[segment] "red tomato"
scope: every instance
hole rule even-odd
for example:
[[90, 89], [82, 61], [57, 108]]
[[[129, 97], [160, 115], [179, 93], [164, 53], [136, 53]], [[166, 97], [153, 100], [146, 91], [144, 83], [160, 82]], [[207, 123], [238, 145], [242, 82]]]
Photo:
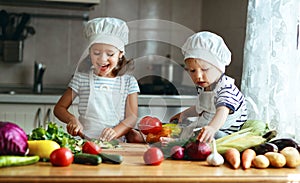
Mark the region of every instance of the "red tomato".
[[153, 147], [149, 148], [144, 154], [143, 157], [145, 164], [150, 165], [157, 165], [162, 164], [160, 163], [164, 160], [164, 156], [163, 153], [159, 148], [155, 147]]
[[140, 121], [139, 125], [138, 125], [140, 130], [141, 130], [142, 133], [146, 135], [150, 133], [155, 134], [159, 133], [162, 129], [162, 123], [158, 118], [149, 116], [147, 116], [143, 117]]
[[88, 141], [84, 143], [82, 147], [82, 152], [85, 153], [94, 154], [96, 155], [101, 153], [102, 152], [102, 148], [100, 147], [101, 146], [91, 141]]
[[53, 151], [50, 155], [50, 162], [55, 166], [66, 166], [70, 165], [73, 161], [74, 157], [70, 149], [66, 148], [62, 147], [64, 148], [59, 148]]

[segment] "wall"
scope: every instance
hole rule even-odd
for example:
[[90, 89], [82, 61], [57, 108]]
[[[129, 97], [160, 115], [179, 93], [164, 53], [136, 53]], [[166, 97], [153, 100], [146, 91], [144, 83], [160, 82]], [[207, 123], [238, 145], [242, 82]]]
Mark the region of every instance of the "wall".
[[[170, 54], [172, 60], [182, 64], [182, 56], [180, 51], [180, 47], [188, 36], [193, 32], [208, 29], [221, 34], [227, 42], [233, 53], [233, 60], [228, 70], [229, 75], [236, 77], [239, 83], [242, 67], [242, 52], [245, 27], [246, 0], [178, 0], [166, 0], [162, 1], [152, 0], [128, 0], [124, 1], [116, 0], [102, 0], [100, 5], [94, 7], [94, 10], [89, 12], [89, 17], [110, 16], [122, 18], [130, 24], [130, 43], [127, 47], [127, 57], [141, 60], [148, 64], [149, 55], [154, 55], [160, 58], [166, 58], [166, 54]], [[30, 25], [36, 29], [36, 34], [31, 37], [26, 39], [24, 43], [24, 58], [22, 63], [10, 64], [0, 62], [0, 85], [16, 84], [27, 85], [32, 85], [33, 81], [33, 69], [34, 61], [46, 63], [47, 67], [44, 78], [44, 84], [48, 86], [65, 87], [69, 81], [76, 67], [77, 62], [84, 48], [84, 41], [82, 37], [83, 21], [77, 20], [41, 18], [32, 18]], [[27, 8], [0, 6], [0, 9], [4, 9], [10, 12], [24, 12], [75, 15], [81, 15], [86, 12], [67, 10], [58, 10], [39, 8]], [[149, 67], [140, 68], [137, 64], [139, 72], [145, 72], [142, 70], [149, 70]], [[160, 20], [151, 23], [149, 20], [143, 20], [151, 18]], [[189, 79], [185, 75], [184, 83]], [[148, 41], [155, 36], [155, 40]]]

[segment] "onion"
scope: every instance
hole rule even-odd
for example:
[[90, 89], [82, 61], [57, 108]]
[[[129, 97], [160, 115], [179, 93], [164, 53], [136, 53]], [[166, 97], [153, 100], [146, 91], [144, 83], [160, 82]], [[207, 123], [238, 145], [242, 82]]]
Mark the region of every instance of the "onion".
[[188, 159], [191, 160], [197, 160], [199, 161], [206, 160], [206, 158], [211, 154], [211, 150], [210, 145], [204, 142], [199, 142], [199, 140], [198, 140], [194, 142], [190, 142], [189, 145], [188, 143], [185, 149], [185, 154], [186, 154]]
[[28, 149], [28, 145], [27, 141], [28, 139], [26, 134], [24, 130], [17, 125], [11, 122], [1, 122], [0, 120], [0, 155], [25, 155]]

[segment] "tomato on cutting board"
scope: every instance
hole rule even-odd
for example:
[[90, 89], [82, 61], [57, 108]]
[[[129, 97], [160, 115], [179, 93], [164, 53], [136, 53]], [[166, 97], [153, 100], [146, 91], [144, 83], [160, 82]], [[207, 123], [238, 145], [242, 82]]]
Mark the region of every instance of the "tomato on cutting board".
[[74, 157], [71, 150], [65, 147], [54, 150], [50, 155], [50, 162], [55, 166], [67, 166], [71, 164], [73, 162], [74, 158]]
[[85, 153], [98, 155], [99, 154], [103, 151], [102, 150], [101, 146], [91, 141], [87, 141], [83, 144], [82, 148], [82, 152]]
[[155, 147], [151, 147], [144, 153], [143, 157], [145, 164], [150, 165], [157, 165], [162, 164], [160, 163], [164, 160], [164, 156], [163, 153], [160, 148]]
[[143, 117], [140, 121], [138, 126], [142, 133], [146, 135], [150, 133], [152, 134], [156, 134], [160, 132], [162, 129], [162, 123], [158, 118], [149, 116], [144, 116], [146, 117]]

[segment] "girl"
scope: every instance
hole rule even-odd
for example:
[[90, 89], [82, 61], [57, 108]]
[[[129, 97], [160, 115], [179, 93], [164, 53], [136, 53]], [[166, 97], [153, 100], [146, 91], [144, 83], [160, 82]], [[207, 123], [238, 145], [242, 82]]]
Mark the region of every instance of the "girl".
[[[93, 138], [108, 141], [122, 137], [126, 134], [129, 138], [128, 141], [133, 142], [138, 141], [136, 138], [140, 134], [133, 129], [137, 121], [138, 103], [138, 96], [139, 88], [136, 80], [133, 76], [125, 74], [131, 62], [127, 61], [124, 56], [125, 51], [124, 47], [128, 42], [128, 28], [125, 22], [119, 19], [113, 18], [96, 18], [87, 22], [84, 30], [84, 34], [88, 41], [88, 45], [81, 57], [75, 73], [70, 83], [68, 88], [56, 105], [54, 109], [54, 113], [57, 118], [67, 124], [67, 130], [71, 135], [78, 136], [89, 139]], [[77, 118], [67, 110], [76, 97], [79, 97], [79, 118]]]
[[199, 141], [211, 142], [213, 138], [219, 138], [238, 131], [243, 124], [247, 119], [247, 110], [244, 96], [235, 85], [233, 79], [225, 75], [225, 66], [229, 65], [231, 61], [231, 53], [221, 37], [211, 32], [204, 31], [195, 34], [188, 38], [182, 48], [182, 51], [184, 55], [184, 61], [191, 77], [198, 89], [198, 98], [195, 106], [189, 108], [182, 112], [177, 114], [170, 119], [171, 122], [176, 118], [180, 122], [189, 117], [193, 117], [198, 116], [198, 120], [191, 124], [189, 128], [195, 128], [200, 127], [201, 129], [198, 137]]

